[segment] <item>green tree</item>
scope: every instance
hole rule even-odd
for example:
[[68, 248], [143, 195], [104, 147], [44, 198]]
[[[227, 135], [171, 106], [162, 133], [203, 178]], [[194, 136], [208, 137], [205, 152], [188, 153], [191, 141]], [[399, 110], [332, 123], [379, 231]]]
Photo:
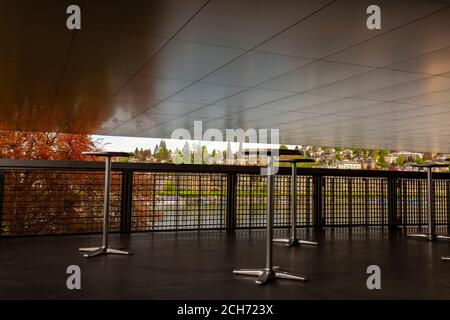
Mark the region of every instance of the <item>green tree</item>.
[[390, 151], [388, 150], [381, 150], [380, 152], [379, 150], [379, 155], [377, 163], [377, 165], [383, 168], [389, 167], [388, 166], [389, 164], [385, 161], [385, 157], [390, 154]]
[[161, 140], [160, 144], [156, 151], [156, 148], [155, 149], [156, 152], [155, 153], [154, 152], [156, 158], [161, 162], [168, 162], [171, 160], [171, 156], [170, 152], [167, 148], [165, 140]]
[[213, 149], [211, 155], [211, 159], [213, 164], [217, 164], [216, 163], [217, 152], [216, 149]]
[[371, 157], [376, 161], [377, 161], [380, 155], [380, 154], [379, 150], [375, 149], [370, 152], [371, 153]]
[[352, 150], [355, 156], [359, 156], [362, 155], [363, 151], [361, 149], [357, 148], [353, 148], [353, 150]]
[[417, 157], [415, 161], [416, 163], [417, 164], [422, 164], [426, 162], [423, 158], [418, 157], [418, 159]]
[[230, 141], [228, 141], [227, 148], [224, 155], [226, 156], [224, 157], [227, 161], [228, 162], [232, 162], [233, 159], [234, 161], [234, 156], [232, 150]]
[[407, 161], [404, 156], [402, 156], [400, 155], [397, 159], [396, 164], [400, 166], [403, 166]]
[[192, 157], [189, 143], [186, 141], [183, 147], [182, 151], [183, 159], [183, 163], [188, 163], [188, 164], [192, 163]]

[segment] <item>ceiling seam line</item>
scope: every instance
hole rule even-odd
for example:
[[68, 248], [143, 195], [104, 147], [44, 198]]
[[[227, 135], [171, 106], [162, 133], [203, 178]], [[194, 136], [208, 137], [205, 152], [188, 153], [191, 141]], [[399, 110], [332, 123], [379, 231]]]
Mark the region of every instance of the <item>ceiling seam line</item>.
[[[359, 45], [386, 34], [396, 30], [407, 25], [411, 24], [426, 18], [432, 15], [440, 12], [450, 8], [450, 5], [439, 9], [419, 18], [413, 20], [389, 30], [378, 35], [362, 41], [351, 46], [337, 51], [323, 57], [319, 59], [313, 61], [307, 64], [264, 81], [246, 89], [251, 89], [260, 86], [266, 82], [271, 81], [282, 76], [290, 73], [304, 68], [319, 61], [326, 61], [326, 59], [342, 51], [344, 51], [357, 45]], [[114, 130], [126, 123], [132, 120], [141, 114], [146, 112], [150, 110], [162, 102], [168, 100], [172, 97], [185, 89], [190, 87], [192, 84], [178, 91], [147, 109], [147, 110], [140, 113], [108, 131]], [[247, 90], [243, 90], [215, 101], [211, 103], [204, 105], [200, 107], [182, 115], [181, 116], [187, 115], [191, 112], [196, 111], [213, 104], [246, 91]], [[197, 83], [210, 74], [215, 72], [230, 63], [241, 56], [238, 57], [225, 64], [219, 68], [209, 73], [203, 77], [195, 81], [193, 84]], [[357, 76], [384, 68], [385, 67], [373, 67], [373, 69], [363, 73], [356, 75]], [[328, 85], [332, 84], [337, 83], [343, 80], [347, 80], [353, 77], [353, 76], [327, 84]], [[293, 96], [293, 95], [274, 100], [268, 103], [275, 102]], [[260, 106], [267, 104], [265, 103], [260, 105], [246, 109], [246, 110], [253, 109]], [[149, 128], [142, 131], [145, 131], [149, 130], [157, 126], [153, 126]], [[405, 60], [400, 60], [394, 63], [399, 63]], [[298, 94], [302, 93], [307, 91], [303, 91], [295, 93]], [[220, 119], [224, 117], [219, 117], [211, 120]], [[162, 122], [161, 124], [167, 123], [169, 121]], [[240, 112], [236, 112], [231, 115], [239, 113]], [[315, 89], [322, 87], [321, 85]], [[256, 48], [260, 45], [258, 45], [253, 48]], [[253, 50], [254, 49], [250, 49], [249, 52]], [[332, 4], [332, 2], [326, 5]], [[139, 131], [135, 133], [143, 132]], [[390, 64], [386, 66], [393, 65]], [[242, 55], [247, 54], [243, 53]], [[159, 126], [160, 124], [156, 125]]]
[[[374, 69], [369, 71], [342, 79], [337, 81], [325, 84], [317, 87], [313, 89], [310, 89], [294, 93], [290, 95], [284, 97], [260, 104], [259, 105], [247, 108], [243, 111], [251, 110], [268, 104], [284, 100], [300, 94], [308, 94], [308, 92], [312, 90], [316, 90], [322, 87], [333, 84], [353, 78], [368, 73], [378, 70]], [[184, 116], [194, 111], [200, 110], [228, 98], [238, 94], [246, 91], [249, 89], [253, 89], [260, 84], [254, 86], [244, 90], [238, 92], [229, 96], [205, 105], [200, 106], [200, 107], [180, 116]], [[339, 98], [334, 101], [339, 101], [345, 99], [351, 98], [351, 96], [347, 97], [335, 97]], [[370, 90], [361, 94], [366, 94], [377, 90], [384, 89], [382, 88], [378, 89]], [[416, 80], [406, 81], [400, 84], [404, 84], [416, 81], [420, 79], [414, 79]], [[161, 125], [160, 124], [138, 132], [136, 133], [149, 130], [155, 127]], [[223, 116], [217, 118], [211, 119], [206, 122], [212, 121], [224, 118]], [[240, 113], [241, 111], [235, 112], [227, 116], [231, 116]], [[422, 79], [426, 79], [434, 77], [430, 76], [426, 77], [420, 78]], [[327, 103], [321, 103], [314, 106], [319, 106]], [[160, 123], [163, 124], [171, 120], [167, 121]], [[129, 121], [133, 119], [129, 119]], [[289, 111], [294, 112], [295, 111]]]
[[[187, 86], [177, 91], [168, 97], [160, 101], [155, 105], [147, 109], [145, 112], [149, 110], [153, 107], [169, 99], [184, 90], [201, 81], [210, 75], [243, 56], [248, 53], [252, 51], [261, 45], [272, 39], [276, 36], [295, 26], [311, 17], [327, 7], [332, 4], [338, 0], [333, 0], [314, 11], [293, 24], [287, 27], [273, 35], [267, 39], [258, 44], [232, 59], [221, 66], [209, 72], [203, 76], [193, 82]], [[137, 117], [139, 115], [143, 113], [143, 111], [135, 116], [110, 130], [114, 130], [121, 125], [130, 121]], [[196, 110], [191, 110], [194, 111]]]
[[[437, 106], [446, 102], [423, 106], [410, 105], [414, 107], [410, 109], [417, 109], [425, 107], [430, 107]], [[342, 100], [349, 99], [347, 96], [343, 98], [332, 101], [312, 106], [310, 107], [318, 106]], [[368, 106], [369, 107], [370, 107], [387, 103], [396, 103], [395, 100], [388, 100], [390, 101], [386, 101], [378, 103], [377, 104]], [[338, 115], [337, 111], [333, 113], [330, 113], [322, 114], [314, 118], [318, 118], [321, 116], [327, 116]], [[294, 120], [296, 121], [288, 121], [279, 123], [276, 125], [287, 125], [295, 122], [299, 120]], [[361, 117], [351, 118], [353, 119], [372, 118], [369, 116], [359, 116]], [[393, 113], [397, 111], [388, 111], [390, 112], [381, 113], [380, 115]], [[349, 120], [350, 119], [345, 119], [343, 120], [339, 120], [334, 122], [334, 123], [338, 122], [337, 123]], [[363, 107], [356, 107], [356, 108], [345, 110], [347, 111], [361, 108], [365, 108]], [[282, 114], [285, 114], [291, 112], [297, 112], [295, 111], [291, 111], [287, 112]], [[262, 119], [260, 120], [266, 120], [270, 117]], [[217, 119], [212, 119], [215, 120]]]
[[[302, 110], [313, 107], [324, 105], [331, 103], [336, 103], [336, 102], [348, 99], [352, 99], [352, 97], [336, 97], [338, 99], [327, 102], [321, 103], [301, 109], [294, 110], [282, 113], [283, 114], [302, 112]], [[440, 102], [433, 104], [424, 106], [405, 103], [404, 104], [412, 106], [411, 110], [418, 109], [425, 107], [431, 107], [438, 106], [447, 102]], [[376, 101], [377, 103], [373, 105], [367, 107], [372, 107], [388, 103], [398, 103], [394, 100], [387, 101]], [[323, 116], [327, 116], [340, 115], [336, 112], [332, 113], [318, 114], [314, 117], [310, 118], [311, 119], [315, 118], [319, 118]], [[277, 123], [277, 125], [284, 125], [296, 122], [297, 120], [289, 121]], [[380, 115], [384, 115], [394, 113], [398, 111], [387, 111], [389, 112], [380, 113]], [[366, 107], [357, 107], [351, 109], [345, 110], [347, 111], [365, 108]], [[224, 118], [223, 117], [219, 118], [213, 119], [206, 121], [207, 122], [215, 121]], [[328, 123], [333, 123], [346, 121], [350, 119], [346, 119], [333, 122]], [[356, 117], [355, 119], [367, 118], [368, 117], [366, 116]], [[450, 89], [445, 89], [436, 92], [446, 91], [450, 90]], [[266, 120], [270, 118], [270, 117], [259, 119], [262, 120]], [[246, 122], [248, 123], [254, 121], [251, 120]], [[244, 110], [245, 112], [251, 108]], [[446, 113], [445, 111], [440, 113]], [[370, 101], [375, 101], [374, 99]], [[259, 106], [263, 106], [263, 104]], [[368, 118], [372, 118], [369, 116]]]
[[[311, 91], [319, 89], [326, 86], [336, 84], [342, 81], [345, 81], [384, 68], [383, 66], [378, 68], [374, 68], [371, 70], [355, 75], [339, 80], [322, 85], [314, 88], [293, 93], [292, 95], [287, 96], [267, 102], [248, 108], [243, 111], [247, 111], [272, 103], [284, 100], [300, 94], [316, 94], [312, 93], [307, 93]], [[440, 76], [436, 75], [429, 75], [425, 76], [425, 77], [408, 81], [403, 82], [393, 86], [394, 87], [421, 80], [422, 79], [427, 79]], [[213, 102], [213, 103], [206, 105], [192, 111], [196, 111], [208, 106], [216, 103], [233, 96], [233, 95], [229, 96]], [[376, 89], [367, 91], [360, 94], [367, 94], [375, 91], [384, 89], [389, 87], [384, 87]], [[354, 98], [351, 95], [346, 97], [336, 97], [338, 101], [344, 99]], [[221, 119], [225, 117], [219, 117], [209, 120], [211, 121]], [[255, 86], [248, 88], [251, 89], [262, 85], [260, 84], [256, 84]], [[242, 111], [238, 111], [230, 114], [229, 116], [237, 114]], [[390, 102], [394, 102], [396, 100], [391, 100], [387, 101], [383, 101], [386, 103]], [[450, 88], [442, 90], [443, 91], [450, 90]], [[399, 61], [394, 64], [399, 63], [403, 61], [403, 60]], [[324, 103], [322, 103], [316, 105], [320, 105]], [[271, 81], [270, 79], [266, 81]], [[328, 97], [333, 97], [332, 95]], [[359, 98], [363, 100], [365, 99]]]
[[[65, 59], [57, 86], [55, 95], [49, 111], [49, 116], [46, 123], [47, 129], [53, 116], [53, 113], [56, 102], [61, 89], [62, 84], [70, 56], [75, 40], [78, 31], [76, 28], [73, 32], [71, 40]], [[81, 11], [84, 5], [86, 0], [83, 0], [80, 6], [80, 11]]]
[[176, 35], [177, 34], [199, 13], [206, 5], [210, 3], [211, 0], [206, 0], [204, 4], [178, 29], [156, 52], [152, 54], [150, 58], [140, 67], [139, 67], [137, 71], [130, 75], [130, 78], [116, 90], [113, 94], [109, 96], [107, 100], [100, 105], [100, 109], [97, 111], [100, 112], [122, 89], [128, 85], [134, 78], [134, 77], [138, 76], [141, 71], [149, 64], [158, 53], [162, 51]]
[[[360, 116], [355, 118], [339, 120], [331, 122], [326, 122], [324, 123], [325, 125], [330, 124], [345, 122], [345, 121], [357, 119], [364, 119], [368, 118], [373, 119], [377, 119], [370, 116]], [[292, 122], [287, 122], [279, 123], [282, 125], [291, 124], [289, 123], [297, 122], [295, 121], [290, 121]], [[325, 114], [328, 116], [337, 115], [336, 113], [332, 113], [330, 114]], [[450, 110], [448, 111], [447, 111], [436, 113], [439, 114], [446, 113], [450, 112]], [[394, 113], [392, 112], [387, 112], [386, 113], [382, 113], [379, 115]], [[319, 118], [325, 115], [319, 115], [321, 116], [313, 117], [314, 118]], [[418, 109], [422, 107], [417, 107], [419, 108], [411, 108], [414, 109]], [[416, 118], [414, 117], [409, 117], [412, 118]], [[384, 120], [382, 121], [386, 121], [388, 120]], [[310, 126], [314, 126], [316, 125], [312, 125]], [[379, 119], [377, 120], [382, 120], [380, 119]]]

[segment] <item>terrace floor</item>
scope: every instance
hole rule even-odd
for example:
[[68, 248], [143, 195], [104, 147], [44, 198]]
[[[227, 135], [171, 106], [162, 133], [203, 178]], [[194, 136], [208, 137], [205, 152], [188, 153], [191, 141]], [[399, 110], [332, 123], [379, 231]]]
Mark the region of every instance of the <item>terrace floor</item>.
[[[264, 262], [264, 242], [265, 232], [261, 230], [240, 230], [229, 233], [223, 231], [139, 233], [128, 235], [113, 234], [110, 242], [134, 249], [134, 256], [107, 256], [85, 259], [77, 251], [77, 247], [96, 245], [100, 240], [100, 235], [31, 237], [0, 239], [0, 299], [238, 299], [345, 299], [349, 298], [426, 299], [450, 299], [450, 263], [440, 262], [440, 255], [450, 254], [450, 243], [405, 239], [404, 231], [390, 232], [382, 228], [331, 228], [321, 232], [299, 228], [299, 237], [321, 240], [321, 246], [290, 248], [275, 244], [274, 263], [287, 270], [309, 275], [310, 281], [305, 283], [286, 280], [276, 280], [262, 287], [255, 285], [254, 278], [232, 275], [233, 267], [262, 267]], [[366, 267], [372, 264], [380, 265], [382, 273], [382, 290], [368, 290], [366, 286]], [[66, 285], [66, 267], [74, 264], [80, 266], [82, 274], [82, 290], [67, 290]], [[276, 230], [275, 234], [284, 234], [286, 230]]]

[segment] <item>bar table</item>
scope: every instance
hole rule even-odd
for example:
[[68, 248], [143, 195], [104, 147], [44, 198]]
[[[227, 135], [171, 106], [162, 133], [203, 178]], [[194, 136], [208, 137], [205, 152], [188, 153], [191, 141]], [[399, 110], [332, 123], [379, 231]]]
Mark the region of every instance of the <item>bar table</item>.
[[246, 149], [244, 154], [254, 154], [254, 153], [267, 155], [267, 200], [266, 247], [265, 266], [264, 268], [244, 269], [237, 269], [233, 270], [234, 274], [242, 275], [257, 276], [256, 284], [263, 285], [272, 278], [278, 278], [303, 281], [307, 280], [306, 276], [297, 275], [289, 272], [280, 270], [279, 268], [273, 265], [273, 233], [274, 199], [274, 157], [277, 155], [298, 155], [298, 150], [266, 149], [252, 150]]
[[275, 242], [284, 243], [286, 246], [291, 247], [301, 244], [312, 245], [318, 245], [318, 242], [297, 239], [296, 234], [296, 226], [297, 194], [297, 183], [296, 185], [297, 177], [297, 168], [296, 164], [299, 163], [312, 162], [316, 161], [312, 159], [302, 158], [287, 158], [285, 159], [279, 159], [278, 162], [291, 164], [291, 172], [290, 195], [290, 224], [291, 222], [290, 231], [290, 236], [287, 238], [277, 238], [272, 240]]
[[415, 164], [411, 166], [422, 168], [426, 169], [427, 175], [427, 233], [419, 234], [408, 234], [407, 237], [422, 238], [426, 239], [430, 241], [439, 240], [450, 240], [449, 236], [440, 235], [436, 235], [436, 227], [434, 219], [435, 214], [434, 205], [434, 190], [432, 176], [432, 169], [438, 167], [447, 167], [450, 165], [446, 163], [437, 163], [429, 162], [431, 163], [419, 164]]
[[129, 255], [132, 253], [130, 251], [115, 249], [110, 247], [108, 242], [109, 222], [110, 196], [111, 163], [111, 157], [127, 157], [131, 155], [130, 153], [122, 152], [102, 151], [97, 152], [84, 152], [81, 154], [86, 155], [104, 157], [105, 159], [105, 180], [104, 207], [103, 211], [104, 213], [103, 222], [102, 239], [102, 243], [100, 247], [83, 248], [79, 248], [79, 251], [86, 252], [83, 256], [89, 258], [91, 257], [109, 254]]

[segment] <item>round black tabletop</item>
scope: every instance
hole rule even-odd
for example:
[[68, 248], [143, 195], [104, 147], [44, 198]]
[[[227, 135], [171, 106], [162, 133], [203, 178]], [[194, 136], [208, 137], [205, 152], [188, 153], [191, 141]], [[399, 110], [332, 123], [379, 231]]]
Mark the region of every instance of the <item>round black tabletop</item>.
[[127, 152], [106, 151], [105, 151], [90, 151], [86, 152], [82, 152], [82, 155], [96, 156], [111, 157], [128, 157], [132, 155], [131, 153]]

